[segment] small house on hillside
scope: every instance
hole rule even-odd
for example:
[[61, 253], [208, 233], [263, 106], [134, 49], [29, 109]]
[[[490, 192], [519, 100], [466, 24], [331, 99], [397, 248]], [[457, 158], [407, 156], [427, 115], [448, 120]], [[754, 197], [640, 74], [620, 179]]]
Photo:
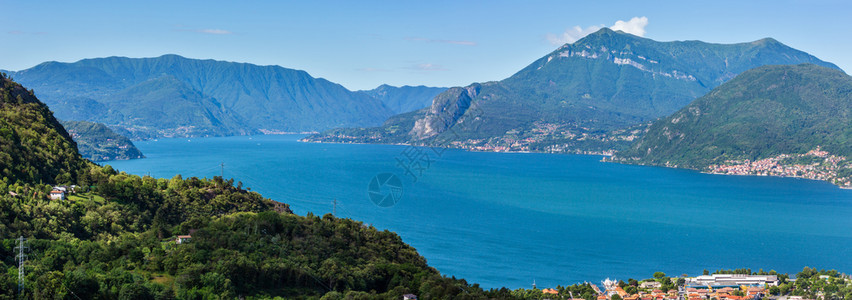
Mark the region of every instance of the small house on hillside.
[[191, 235], [178, 235], [176, 239], [176, 244], [181, 244], [189, 242], [191, 239]]
[[66, 199], [66, 195], [65, 191], [59, 190], [52, 190], [49, 195], [50, 199], [55, 200], [64, 200]]
[[417, 300], [417, 296], [413, 294], [407, 294], [403, 295], [403, 300]]

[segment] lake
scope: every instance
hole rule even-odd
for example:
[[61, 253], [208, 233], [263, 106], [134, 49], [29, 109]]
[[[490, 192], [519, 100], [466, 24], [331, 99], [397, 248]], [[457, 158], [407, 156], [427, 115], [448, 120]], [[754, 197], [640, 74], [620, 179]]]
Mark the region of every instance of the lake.
[[[211, 178], [223, 173], [266, 197], [286, 203], [299, 215], [332, 213], [396, 232], [443, 274], [463, 278], [487, 288], [498, 287], [552, 287], [586, 281], [597, 283], [606, 278], [650, 278], [653, 272], [662, 271], [673, 277], [681, 274], [698, 275], [705, 269], [762, 268], [797, 274], [805, 266], [851, 272], [852, 263], [852, 190], [843, 190], [824, 182], [790, 178], [711, 175], [687, 170], [603, 163], [600, 156], [517, 153], [483, 153], [389, 145], [321, 144], [298, 142], [298, 135], [211, 138], [165, 139], [135, 143], [148, 159], [103, 162], [131, 174], [170, 178], [178, 174]], [[376, 202], [369, 193], [371, 181], [379, 174], [391, 174], [401, 182], [401, 191], [392, 184], [379, 185], [378, 195], [389, 195], [391, 202]]]

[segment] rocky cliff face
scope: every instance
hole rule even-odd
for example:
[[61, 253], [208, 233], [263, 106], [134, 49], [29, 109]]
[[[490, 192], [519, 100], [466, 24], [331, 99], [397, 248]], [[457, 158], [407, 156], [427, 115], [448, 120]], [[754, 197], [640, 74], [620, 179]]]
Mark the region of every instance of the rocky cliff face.
[[480, 84], [474, 84], [467, 87], [455, 87], [435, 98], [427, 114], [423, 118], [416, 120], [410, 134], [415, 140], [420, 140], [433, 137], [445, 131], [460, 119], [467, 111], [471, 106], [472, 101], [479, 93], [481, 86]]

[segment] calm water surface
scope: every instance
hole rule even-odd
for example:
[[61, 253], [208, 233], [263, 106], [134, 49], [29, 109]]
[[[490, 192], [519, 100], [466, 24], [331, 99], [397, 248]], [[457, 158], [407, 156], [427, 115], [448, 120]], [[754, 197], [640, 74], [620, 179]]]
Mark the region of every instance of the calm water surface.
[[[297, 143], [299, 136], [256, 136], [216, 138], [181, 139], [135, 142], [148, 159], [104, 162], [128, 173], [170, 178], [175, 175], [209, 177], [220, 175], [222, 162], [225, 178], [233, 178], [269, 198], [289, 204], [299, 215], [331, 213], [336, 198], [338, 215], [397, 232], [443, 274], [464, 278], [487, 287], [529, 287], [534, 280], [541, 287], [612, 278], [647, 278], [657, 270], [672, 275], [700, 273], [703, 269], [736, 268], [763, 268], [795, 273], [807, 266], [852, 273], [852, 191], [837, 188], [827, 183], [800, 179], [711, 175], [684, 170], [602, 163], [599, 156], [533, 154], [479, 153], [448, 149], [440, 155], [427, 148], [419, 149], [430, 155], [430, 162], [422, 162], [416, 181], [399, 166], [397, 158], [406, 161], [407, 146]], [[379, 173], [397, 173], [405, 188], [398, 204], [388, 208], [375, 206], [368, 196], [368, 183]]]

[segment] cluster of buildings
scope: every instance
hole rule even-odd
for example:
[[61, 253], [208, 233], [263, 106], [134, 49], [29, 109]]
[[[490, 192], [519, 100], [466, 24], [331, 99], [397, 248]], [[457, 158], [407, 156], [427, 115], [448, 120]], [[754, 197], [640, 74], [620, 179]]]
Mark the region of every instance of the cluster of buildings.
[[[778, 276], [772, 275], [717, 274], [712, 275], [704, 275], [685, 279], [685, 285], [666, 291], [661, 290], [662, 284], [658, 281], [644, 281], [639, 283], [636, 293], [629, 293], [619, 286], [617, 281], [608, 279], [602, 282], [605, 290], [601, 291], [597, 286], [592, 285], [593, 289], [598, 292], [597, 300], [610, 300], [615, 294], [626, 300], [705, 300], [714, 298], [720, 300], [756, 300], [767, 296], [766, 287], [777, 286], [779, 282]], [[556, 290], [546, 289], [541, 291], [546, 294], [558, 294]], [[679, 278], [670, 278], [674, 282]]]
[[734, 274], [714, 274], [712, 275], [703, 275], [688, 279], [685, 289], [682, 289], [683, 299], [693, 300], [708, 299], [715, 298], [721, 300], [741, 300], [760, 299], [766, 295], [766, 287], [779, 285], [779, 278], [775, 275], [756, 275]]
[[[590, 128], [585, 128], [574, 124], [564, 123], [557, 124], [553, 123], [536, 122], [529, 133], [522, 133], [516, 130], [511, 130], [502, 136], [491, 138], [487, 140], [479, 139], [473, 139], [452, 142], [452, 147], [475, 151], [500, 152], [518, 152], [541, 151], [551, 153], [565, 153], [613, 156], [613, 150], [597, 151], [587, 151], [578, 149], [577, 142], [589, 141], [612, 142], [624, 141], [629, 142], [639, 138], [645, 129], [627, 129], [604, 133], [596, 133], [588, 132]], [[540, 145], [533, 147], [536, 143], [550, 143], [542, 149]], [[557, 141], [567, 141], [562, 143]]]
[[[713, 298], [721, 300], [743, 300], [760, 299], [766, 295], [765, 287], [755, 286], [741, 286], [741, 288], [725, 287], [718, 289], [713, 289], [712, 287], [704, 288], [686, 288], [685, 293], [685, 297], [682, 299], [695, 300], [711, 299]], [[735, 295], [734, 291], [741, 291], [740, 295]]]
[[[748, 160], [740, 161], [729, 161], [721, 165], [712, 165], [708, 167], [710, 172], [716, 174], [773, 176], [807, 178], [807, 179], [828, 181], [847, 188], [852, 187], [852, 178], [847, 177], [843, 178], [838, 177], [838, 171], [842, 168], [847, 168], [851, 167], [842, 165], [845, 161], [847, 157], [832, 155], [818, 147], [804, 154], [798, 154], [794, 155], [784, 154], [769, 158], [753, 161]], [[807, 164], [795, 164], [790, 162], [806, 157], [811, 157], [822, 162], [818, 162]]]

